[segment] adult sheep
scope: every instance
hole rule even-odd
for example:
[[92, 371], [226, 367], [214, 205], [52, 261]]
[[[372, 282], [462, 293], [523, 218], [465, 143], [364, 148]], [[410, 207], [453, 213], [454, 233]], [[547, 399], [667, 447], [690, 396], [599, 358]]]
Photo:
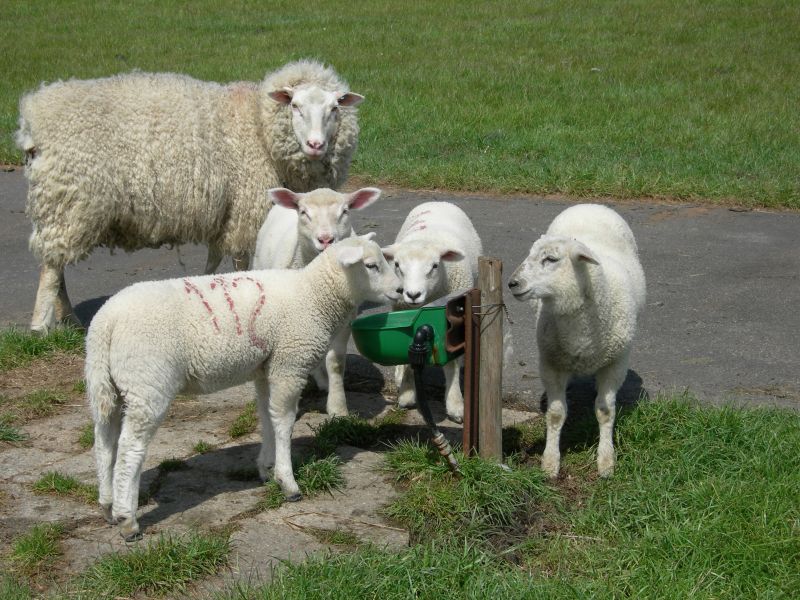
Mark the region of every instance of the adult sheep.
[[254, 379], [263, 440], [257, 462], [261, 478], [267, 478], [274, 464], [274, 477], [290, 502], [302, 498], [292, 470], [290, 443], [300, 394], [311, 369], [324, 357], [334, 332], [344, 324], [356, 306], [367, 300], [382, 303], [396, 300], [399, 281], [375, 242], [362, 237], [351, 237], [333, 245], [301, 270], [265, 270], [137, 283], [117, 293], [102, 306], [90, 325], [86, 339], [86, 386], [95, 426], [95, 454], [99, 485], [99, 502], [108, 521], [120, 522], [120, 531], [127, 540], [140, 534], [136, 516], [141, 469], [149, 443], [176, 395], [184, 390], [203, 394]]
[[97, 246], [132, 250], [169, 244], [198, 243], [208, 244], [207, 274], [214, 272], [224, 256], [231, 255], [237, 268], [246, 268], [267, 209], [266, 189], [282, 186], [302, 192], [320, 187], [338, 188], [345, 180], [358, 139], [357, 105], [363, 100], [330, 68], [312, 60], [289, 63], [260, 82], [212, 83], [172, 73], [151, 74], [137, 72], [100, 79], [59, 81], [21, 97], [20, 126], [15, 139], [25, 154], [29, 189], [26, 212], [34, 225], [29, 246], [43, 265], [30, 329], [45, 332], [64, 319], [76, 320], [65, 289], [64, 266], [84, 258]]
[[537, 299], [537, 343], [539, 351], [539, 370], [547, 395], [547, 433], [541, 468], [551, 477], [558, 476], [560, 461], [559, 438], [566, 416], [566, 389], [570, 375], [596, 375], [597, 392], [595, 410], [600, 432], [597, 461], [599, 475], [605, 477], [613, 474], [615, 463], [613, 440], [616, 395], [627, 375], [629, 357], [638, 319], [645, 304], [645, 277], [638, 258], [637, 244], [627, 223], [612, 209], [595, 203], [570, 207], [558, 215], [545, 234], [534, 243], [527, 258], [513, 273], [508, 285], [514, 296], [520, 301]]
[[[446, 202], [426, 202], [412, 209], [402, 225], [394, 244], [383, 248], [384, 255], [394, 266], [402, 280], [402, 299], [394, 305], [396, 309], [421, 306], [454, 292], [474, 286], [478, 273], [478, 259], [483, 252], [481, 240], [468, 216], [456, 205]], [[459, 423], [463, 421], [463, 396], [460, 389], [458, 370], [459, 361], [452, 361], [443, 366], [446, 383], [445, 399], [447, 415], [453, 421]], [[416, 400], [413, 373], [408, 365], [400, 365], [394, 370], [398, 389], [398, 405], [402, 407], [414, 406]]]
[[[299, 194], [284, 188], [269, 189], [268, 195], [273, 205], [258, 233], [253, 263], [253, 269], [271, 269], [302, 268], [308, 264], [330, 245], [355, 234], [351, 221], [351, 211], [364, 209], [379, 199], [382, 192], [376, 188], [363, 188], [349, 194], [341, 193], [325, 188]], [[326, 412], [332, 416], [344, 416], [348, 414], [344, 384], [344, 374], [347, 344], [350, 336], [350, 324], [346, 324], [333, 336], [331, 347], [325, 357], [324, 364], [311, 371], [319, 389], [328, 389]]]

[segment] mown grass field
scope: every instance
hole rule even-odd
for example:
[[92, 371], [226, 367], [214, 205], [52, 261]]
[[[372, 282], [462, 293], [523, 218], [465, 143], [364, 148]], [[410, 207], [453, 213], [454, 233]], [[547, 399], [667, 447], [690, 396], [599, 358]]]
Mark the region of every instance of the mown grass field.
[[362, 137], [352, 173], [364, 181], [412, 187], [624, 197], [659, 196], [758, 206], [800, 208], [800, 113], [797, 108], [800, 97], [800, 3], [771, 0], [637, 0], [590, 3], [578, 1], [526, 0], [510, 3], [428, 0], [410, 3], [375, 0], [326, 4], [301, 0], [258, 3], [220, 0], [110, 3], [70, 1], [13, 0], [4, 4], [0, 28], [0, 162], [20, 162], [11, 140], [20, 94], [44, 81], [73, 77], [97, 77], [131, 70], [178, 71], [211, 81], [260, 80], [266, 71], [303, 56], [330, 62], [367, 100], [361, 111]]

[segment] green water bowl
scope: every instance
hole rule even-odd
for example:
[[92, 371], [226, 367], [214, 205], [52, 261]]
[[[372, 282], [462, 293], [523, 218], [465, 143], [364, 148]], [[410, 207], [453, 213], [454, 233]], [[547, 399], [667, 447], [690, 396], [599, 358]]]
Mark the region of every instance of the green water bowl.
[[434, 365], [443, 365], [460, 355], [462, 352], [451, 354], [445, 348], [446, 334], [448, 325], [445, 305], [438, 306], [425, 306], [421, 308], [388, 312], [364, 316], [356, 319], [351, 324], [353, 339], [360, 353], [373, 362], [383, 365], [399, 365], [408, 363], [408, 350], [419, 327], [426, 324], [434, 329], [434, 341], [426, 363]]

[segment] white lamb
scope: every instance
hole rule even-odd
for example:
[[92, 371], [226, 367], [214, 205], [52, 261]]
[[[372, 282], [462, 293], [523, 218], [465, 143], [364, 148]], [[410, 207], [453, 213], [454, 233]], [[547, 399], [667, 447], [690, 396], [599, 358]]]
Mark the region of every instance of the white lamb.
[[268, 270], [147, 282], [132, 285], [112, 297], [96, 314], [87, 333], [86, 379], [87, 392], [95, 424], [95, 453], [99, 483], [99, 503], [109, 521], [121, 523], [121, 534], [127, 539], [138, 537], [139, 527], [136, 517], [141, 469], [148, 445], [176, 394], [182, 391], [205, 393], [255, 379], [263, 442], [257, 463], [261, 477], [265, 479], [274, 463], [274, 476], [289, 501], [300, 500], [301, 494], [291, 469], [290, 442], [299, 397], [311, 368], [318, 364], [329, 347], [331, 337], [361, 301], [387, 302], [397, 300], [400, 281], [382, 255], [379, 245], [362, 237], [351, 237], [330, 247], [302, 270]]
[[[378, 188], [364, 188], [350, 194], [344, 194], [325, 188], [302, 194], [297, 194], [285, 188], [270, 189], [268, 195], [273, 204], [258, 234], [252, 268], [262, 269], [300, 268], [308, 264], [331, 244], [355, 234], [351, 224], [350, 211], [364, 209], [379, 199], [381, 192]], [[316, 368], [311, 372], [320, 389], [328, 389], [327, 414], [334, 416], [344, 416], [348, 414], [343, 380], [347, 346], [350, 334], [349, 324], [345, 324], [333, 337], [331, 348], [326, 355], [324, 368]]]
[[263, 82], [239, 82], [223, 85], [170, 73], [155, 74], [136, 72], [102, 79], [58, 81], [22, 97], [16, 142], [26, 155], [29, 189], [26, 212], [34, 225], [29, 247], [43, 265], [31, 325], [32, 330], [45, 332], [64, 319], [77, 322], [67, 295], [63, 273], [65, 265], [84, 259], [96, 246], [134, 250], [167, 244], [202, 243], [209, 245], [206, 273], [213, 273], [225, 255], [231, 255], [237, 268], [246, 268], [267, 209], [266, 189], [282, 185], [303, 192], [320, 187], [339, 187], [345, 180], [358, 139], [357, 106], [364, 96], [349, 92], [347, 84], [330, 68], [314, 61], [297, 61], [267, 75]]
[[537, 339], [539, 352], [539, 369], [548, 399], [546, 445], [542, 459], [542, 468], [551, 478], [558, 475], [560, 463], [559, 441], [561, 429], [566, 418], [566, 387], [571, 374], [596, 375], [597, 395], [594, 406], [600, 432], [597, 458], [598, 472], [603, 477], [613, 474], [615, 459], [613, 440], [616, 395], [627, 375], [629, 357], [637, 322], [645, 304], [645, 277], [639, 261], [637, 245], [629, 226], [615, 211], [602, 205], [584, 204], [570, 207], [557, 216], [544, 235], [533, 244], [529, 256], [513, 273], [508, 285], [517, 300], [538, 299]]
[[[467, 215], [455, 205], [447, 202], [428, 202], [415, 207], [405, 220], [393, 245], [383, 248], [384, 257], [394, 264], [398, 276], [402, 278], [403, 297], [401, 302], [395, 305], [395, 309], [420, 306], [453, 292], [474, 286], [478, 273], [478, 258], [483, 252], [481, 240]], [[463, 421], [463, 398], [460, 387], [458, 373], [460, 361], [452, 361], [444, 366], [446, 385], [446, 412], [452, 421], [459, 423]], [[406, 365], [397, 366], [395, 373], [398, 387], [398, 404], [402, 407], [414, 406], [416, 400], [412, 370]]]

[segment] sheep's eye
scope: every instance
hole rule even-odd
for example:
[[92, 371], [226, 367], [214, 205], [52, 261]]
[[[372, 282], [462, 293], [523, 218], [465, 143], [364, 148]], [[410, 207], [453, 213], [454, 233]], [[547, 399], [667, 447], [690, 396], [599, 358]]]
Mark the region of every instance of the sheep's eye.
[[331, 108], [331, 112], [333, 113], [337, 112], [339, 107], [335, 105]]
[[308, 211], [300, 209], [299, 214], [303, 217], [308, 219], [309, 217]]
[[403, 273], [400, 267], [399, 262], [395, 262], [394, 264], [395, 270], [398, 275], [402, 277], [403, 275]]
[[430, 275], [439, 268], [437, 263], [433, 263], [435, 264], [432, 264], [428, 273]]
[[365, 266], [367, 269], [379, 271], [379, 265], [375, 263], [365, 263]]
[[545, 256], [542, 260], [541, 262], [543, 266], [549, 263], [555, 263], [559, 261], [559, 259], [551, 256]]

